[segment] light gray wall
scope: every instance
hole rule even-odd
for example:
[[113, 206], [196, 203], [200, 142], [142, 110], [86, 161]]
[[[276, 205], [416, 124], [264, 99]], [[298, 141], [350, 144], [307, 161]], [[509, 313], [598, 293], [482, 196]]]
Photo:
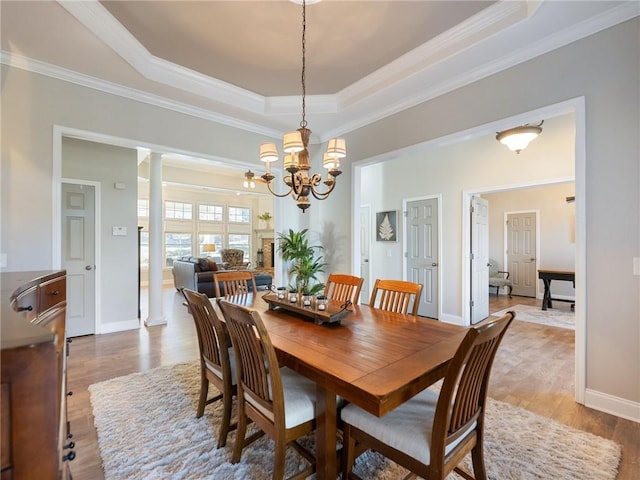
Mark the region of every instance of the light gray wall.
[[[539, 223], [539, 251], [538, 264], [540, 268], [547, 269], [573, 271], [575, 267], [575, 203], [566, 203], [566, 197], [575, 195], [575, 186], [573, 182], [562, 184], [492, 193], [482, 195], [489, 203], [489, 256], [498, 262], [503, 271], [504, 255], [507, 248], [504, 239], [505, 213], [533, 211], [537, 212]], [[573, 298], [576, 292], [570, 282], [552, 282], [553, 296], [559, 298]], [[537, 298], [542, 298], [544, 287], [542, 281], [537, 280]]]
[[[442, 226], [440, 234], [442, 255], [439, 266], [442, 277], [443, 302], [442, 309], [444, 318], [459, 319], [461, 315], [462, 293], [462, 193], [467, 190], [478, 191], [487, 190], [497, 185], [512, 185], [558, 178], [571, 178], [574, 174], [574, 115], [565, 115], [546, 120], [543, 134], [518, 156], [495, 140], [495, 135], [485, 136], [362, 168], [362, 204], [370, 204], [373, 226], [376, 212], [391, 210], [402, 211], [403, 200], [438, 194], [441, 198]], [[371, 242], [371, 260], [372, 278], [403, 278], [403, 216], [399, 215], [398, 242]]]
[[[586, 260], [587, 390], [603, 400], [620, 398], [637, 407], [640, 401], [640, 278], [632, 273], [632, 257], [640, 257], [640, 159], [639, 20], [634, 19], [372, 124], [346, 135], [350, 161], [363, 160], [583, 95], [586, 102]], [[52, 125], [65, 126], [237, 160], [255, 159], [258, 145], [268, 138], [3, 65], [2, 70], [2, 191], [1, 250], [8, 255], [8, 271], [52, 268], [53, 253], [42, 247], [53, 233], [54, 213], [50, 207], [53, 198]], [[283, 214], [275, 219], [278, 232], [288, 225], [307, 225], [318, 231], [325, 222], [335, 222], [335, 238], [346, 243], [337, 248], [341, 256], [351, 252], [351, 221], [348, 176], [343, 176], [337, 192], [328, 200], [316, 203], [302, 216], [290, 200], [278, 201]], [[460, 267], [454, 263], [449, 264], [453, 277], [446, 281], [445, 307], [452, 310], [459, 301]], [[407, 175], [401, 181], [418, 182], [423, 180]], [[450, 175], [465, 175], [462, 171], [452, 168]], [[383, 197], [386, 184], [378, 192]], [[351, 265], [350, 260], [335, 265]], [[459, 215], [460, 207], [451, 207]]]
[[[632, 262], [634, 257], [640, 257], [640, 134], [640, 50], [639, 41], [640, 21], [636, 18], [546, 54], [356, 131], [347, 136], [349, 149], [365, 159], [493, 122], [581, 96], [585, 97], [586, 111], [585, 179], [586, 187], [584, 202], [586, 222], [586, 378], [587, 394], [605, 405], [614, 397], [636, 403], [627, 406], [628, 415], [637, 415], [640, 398], [640, 277], [633, 275]], [[459, 291], [459, 279], [444, 282], [447, 297]], [[445, 308], [452, 309], [458, 300], [445, 297]], [[459, 266], [452, 263], [448, 270], [455, 273]], [[452, 168], [451, 175], [460, 175], [460, 171]]]
[[[136, 150], [68, 138], [64, 138], [62, 145], [62, 177], [69, 179], [87, 180], [100, 183], [99, 211], [100, 223], [100, 239], [99, 264], [95, 274], [100, 277], [101, 290], [97, 293], [101, 299], [99, 316], [101, 325], [137, 319], [138, 305], [137, 291], [138, 287], [137, 186]], [[127, 228], [127, 236], [116, 236], [112, 234], [114, 226], [122, 226]], [[124, 184], [125, 189], [115, 189], [115, 182]]]

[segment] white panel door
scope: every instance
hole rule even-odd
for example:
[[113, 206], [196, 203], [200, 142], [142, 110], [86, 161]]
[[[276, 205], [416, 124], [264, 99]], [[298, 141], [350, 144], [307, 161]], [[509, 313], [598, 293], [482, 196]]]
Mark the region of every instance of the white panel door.
[[521, 296], [536, 297], [537, 274], [536, 261], [536, 212], [525, 212], [521, 213], [507, 214], [507, 261], [508, 271], [513, 284], [512, 294]]
[[67, 336], [72, 337], [91, 334], [95, 334], [95, 190], [93, 186], [62, 183], [62, 263], [67, 272]]
[[418, 315], [438, 319], [438, 300], [439, 296], [438, 273], [438, 198], [429, 199], [407, 202], [406, 232], [407, 236], [407, 266], [406, 277], [408, 281], [422, 284], [423, 288], [418, 311]]
[[480, 197], [473, 197], [471, 201], [471, 250], [470, 254], [471, 264], [470, 268], [471, 270], [471, 299], [470, 312], [471, 323], [475, 324], [487, 318], [489, 314], [489, 292], [488, 287], [489, 275], [488, 220], [489, 204], [487, 200]]
[[362, 206], [360, 210], [360, 276], [364, 278], [360, 296], [360, 303], [368, 304], [370, 292], [370, 252], [371, 230], [371, 215], [369, 206]]

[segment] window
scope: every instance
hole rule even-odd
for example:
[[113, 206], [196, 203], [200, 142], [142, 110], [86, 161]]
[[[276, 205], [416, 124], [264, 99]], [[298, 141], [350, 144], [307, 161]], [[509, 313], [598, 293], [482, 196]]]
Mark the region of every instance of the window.
[[[199, 234], [198, 247], [199, 256], [204, 257], [210, 257], [219, 258], [223, 243], [222, 244], [223, 239], [222, 235], [218, 234]], [[205, 246], [209, 246], [209, 245], [213, 245], [216, 250], [210, 251], [205, 250]]]
[[229, 207], [228, 218], [229, 222], [238, 223], [243, 223], [247, 224], [250, 223], [250, 209], [245, 207]]
[[215, 205], [199, 204], [199, 220], [204, 221], [219, 222], [223, 222], [223, 206]]
[[149, 203], [148, 199], [138, 199], [137, 204], [137, 212], [138, 217], [148, 217], [149, 215]]
[[192, 220], [192, 213], [193, 205], [190, 203], [167, 201], [165, 203], [165, 218], [170, 219], [185, 219]]
[[239, 249], [245, 253], [243, 257], [244, 261], [250, 261], [250, 235], [240, 234], [230, 234], [228, 237], [228, 248]]
[[145, 267], [149, 267], [149, 233], [142, 231], [140, 233], [140, 266]]
[[184, 256], [192, 256], [192, 235], [188, 233], [165, 233], [165, 262], [166, 266], [172, 266], [174, 259]]

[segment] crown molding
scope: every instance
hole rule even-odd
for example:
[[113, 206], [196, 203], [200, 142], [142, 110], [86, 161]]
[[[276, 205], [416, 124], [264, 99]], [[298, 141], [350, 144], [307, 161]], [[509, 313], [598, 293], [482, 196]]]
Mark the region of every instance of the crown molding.
[[0, 51], [0, 63], [89, 88], [167, 109], [199, 118], [263, 135], [276, 138], [282, 135], [281, 131], [234, 117], [217, 113], [213, 111], [168, 99], [164, 97], [103, 80], [95, 77], [76, 72], [57, 66], [5, 51]]

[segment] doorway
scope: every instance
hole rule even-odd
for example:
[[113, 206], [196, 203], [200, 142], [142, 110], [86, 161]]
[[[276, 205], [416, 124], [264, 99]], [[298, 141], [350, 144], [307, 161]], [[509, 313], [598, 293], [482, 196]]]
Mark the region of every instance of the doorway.
[[361, 303], [368, 304], [370, 295], [370, 253], [371, 231], [371, 220], [370, 205], [364, 205], [360, 207], [360, 274], [364, 280], [362, 286], [360, 300]]

